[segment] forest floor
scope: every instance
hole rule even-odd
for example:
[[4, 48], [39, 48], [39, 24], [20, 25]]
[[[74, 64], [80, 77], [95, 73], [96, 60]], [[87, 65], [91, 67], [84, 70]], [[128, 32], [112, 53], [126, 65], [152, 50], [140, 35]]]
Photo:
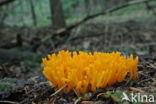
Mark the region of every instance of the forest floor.
[[[139, 93], [143, 95], [153, 95], [155, 98], [154, 104], [156, 103], [156, 41], [155, 35], [156, 31], [156, 23], [143, 23], [135, 21], [123, 21], [125, 22], [115, 23], [89, 22], [71, 31], [71, 35], [58, 36], [43, 43], [38, 46], [34, 44], [39, 41], [46, 36], [52, 34], [55, 29], [51, 27], [41, 27], [37, 28], [27, 27], [14, 27], [6, 26], [0, 27], [0, 52], [4, 52], [0, 56], [0, 103], [5, 104], [14, 104], [18, 103], [23, 104], [30, 104], [28, 103], [37, 104], [120, 104], [123, 96], [123, 92], [129, 95], [132, 93]], [[122, 53], [127, 55], [132, 54], [139, 56], [139, 63], [138, 67], [139, 71], [139, 78], [134, 81], [127, 78], [124, 82], [116, 84], [107, 88], [103, 89], [98, 89], [94, 92], [89, 92], [82, 95], [78, 96], [73, 92], [69, 93], [65, 93], [55, 90], [53, 86], [47, 81], [42, 74], [41, 58], [46, 56], [49, 53], [53, 53], [60, 50], [67, 50], [76, 51], [80, 50], [88, 52], [99, 51], [108, 52], [117, 51], [121, 51]], [[131, 102], [121, 102], [124, 104], [140, 104], [139, 102], [135, 103]], [[151, 103], [145, 102], [140, 103], [143, 104], [149, 104]], [[21, 36], [18, 42], [18, 36]], [[22, 42], [22, 45], [19, 43]], [[17, 43], [14, 45], [12, 44]]]

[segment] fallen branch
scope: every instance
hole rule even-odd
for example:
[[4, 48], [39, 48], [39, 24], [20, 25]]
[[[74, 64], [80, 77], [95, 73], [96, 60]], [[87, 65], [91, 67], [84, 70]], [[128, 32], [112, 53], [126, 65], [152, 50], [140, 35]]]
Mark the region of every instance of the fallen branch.
[[42, 43], [48, 40], [49, 39], [54, 38], [56, 36], [68, 33], [68, 32], [76, 27], [77, 27], [82, 24], [90, 20], [91, 19], [93, 19], [99, 16], [108, 14], [116, 11], [127, 7], [130, 6], [139, 4], [144, 3], [146, 3], [152, 1], [156, 1], [156, 0], [134, 0], [129, 2], [128, 2], [124, 4], [118, 6], [107, 10], [105, 11], [99, 12], [99, 13], [88, 16], [74, 24], [69, 26], [65, 28], [60, 29], [55, 32], [51, 35], [46, 37], [41, 40]]
[[4, 103], [11, 104], [19, 104], [17, 102], [9, 101], [0, 101], [0, 103]]
[[67, 85], [65, 85], [59, 89], [51, 95], [50, 96], [52, 97], [56, 95], [62, 91], [63, 89], [67, 87]]

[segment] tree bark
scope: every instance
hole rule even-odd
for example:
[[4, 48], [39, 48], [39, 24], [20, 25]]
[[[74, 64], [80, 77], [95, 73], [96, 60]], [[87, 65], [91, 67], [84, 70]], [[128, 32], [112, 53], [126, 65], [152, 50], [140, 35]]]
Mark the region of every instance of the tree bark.
[[52, 24], [58, 28], [61, 28], [66, 26], [65, 17], [64, 19], [64, 14], [61, 2], [60, 0], [50, 0], [50, 7], [52, 20]]
[[88, 16], [90, 13], [90, 0], [86, 0], [84, 1], [85, 5], [85, 10]]
[[98, 4], [98, 0], [93, 0], [94, 5], [97, 5]]
[[30, 3], [31, 13], [34, 26], [37, 26], [37, 18], [35, 10], [34, 5], [32, 0], [29, 0]]

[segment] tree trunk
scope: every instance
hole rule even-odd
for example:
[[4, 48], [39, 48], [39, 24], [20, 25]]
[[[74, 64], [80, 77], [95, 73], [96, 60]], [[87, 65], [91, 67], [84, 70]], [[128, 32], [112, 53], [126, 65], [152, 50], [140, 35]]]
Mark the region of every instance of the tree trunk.
[[37, 26], [37, 18], [35, 10], [34, 5], [32, 0], [29, 0], [30, 4], [31, 13], [34, 26]]
[[0, 25], [3, 26], [6, 18], [8, 16], [8, 12], [6, 12], [8, 9], [8, 4], [6, 7], [6, 9], [5, 9], [1, 7], [0, 8], [0, 12], [1, 10], [0, 15]]
[[94, 5], [96, 6], [98, 3], [98, 1], [97, 0], [93, 0]]
[[85, 10], [88, 16], [90, 13], [90, 0], [86, 0], [84, 1], [85, 5]]
[[64, 19], [64, 14], [61, 2], [60, 0], [50, 0], [50, 7], [52, 20], [52, 24], [58, 28], [61, 28], [66, 26], [65, 17]]

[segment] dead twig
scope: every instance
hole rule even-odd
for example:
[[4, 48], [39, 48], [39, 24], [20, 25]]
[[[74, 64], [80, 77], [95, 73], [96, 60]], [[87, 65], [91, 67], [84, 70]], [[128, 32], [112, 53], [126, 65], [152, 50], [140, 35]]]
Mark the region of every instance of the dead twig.
[[66, 86], [67, 88], [67, 85], [65, 85], [56, 91], [51, 95], [50, 94], [51, 97], [56, 95], [62, 91]]
[[147, 82], [153, 80], [151, 78], [147, 78], [149, 79], [142, 80], [136, 84], [140, 85], [142, 83]]
[[11, 104], [19, 104], [17, 102], [9, 101], [0, 101], [0, 103], [4, 103]]
[[82, 97], [79, 97], [79, 98], [75, 100], [74, 104], [78, 104], [82, 99]]
[[133, 87], [129, 87], [130, 90], [135, 92], [146, 93], [144, 91], [138, 88]]

